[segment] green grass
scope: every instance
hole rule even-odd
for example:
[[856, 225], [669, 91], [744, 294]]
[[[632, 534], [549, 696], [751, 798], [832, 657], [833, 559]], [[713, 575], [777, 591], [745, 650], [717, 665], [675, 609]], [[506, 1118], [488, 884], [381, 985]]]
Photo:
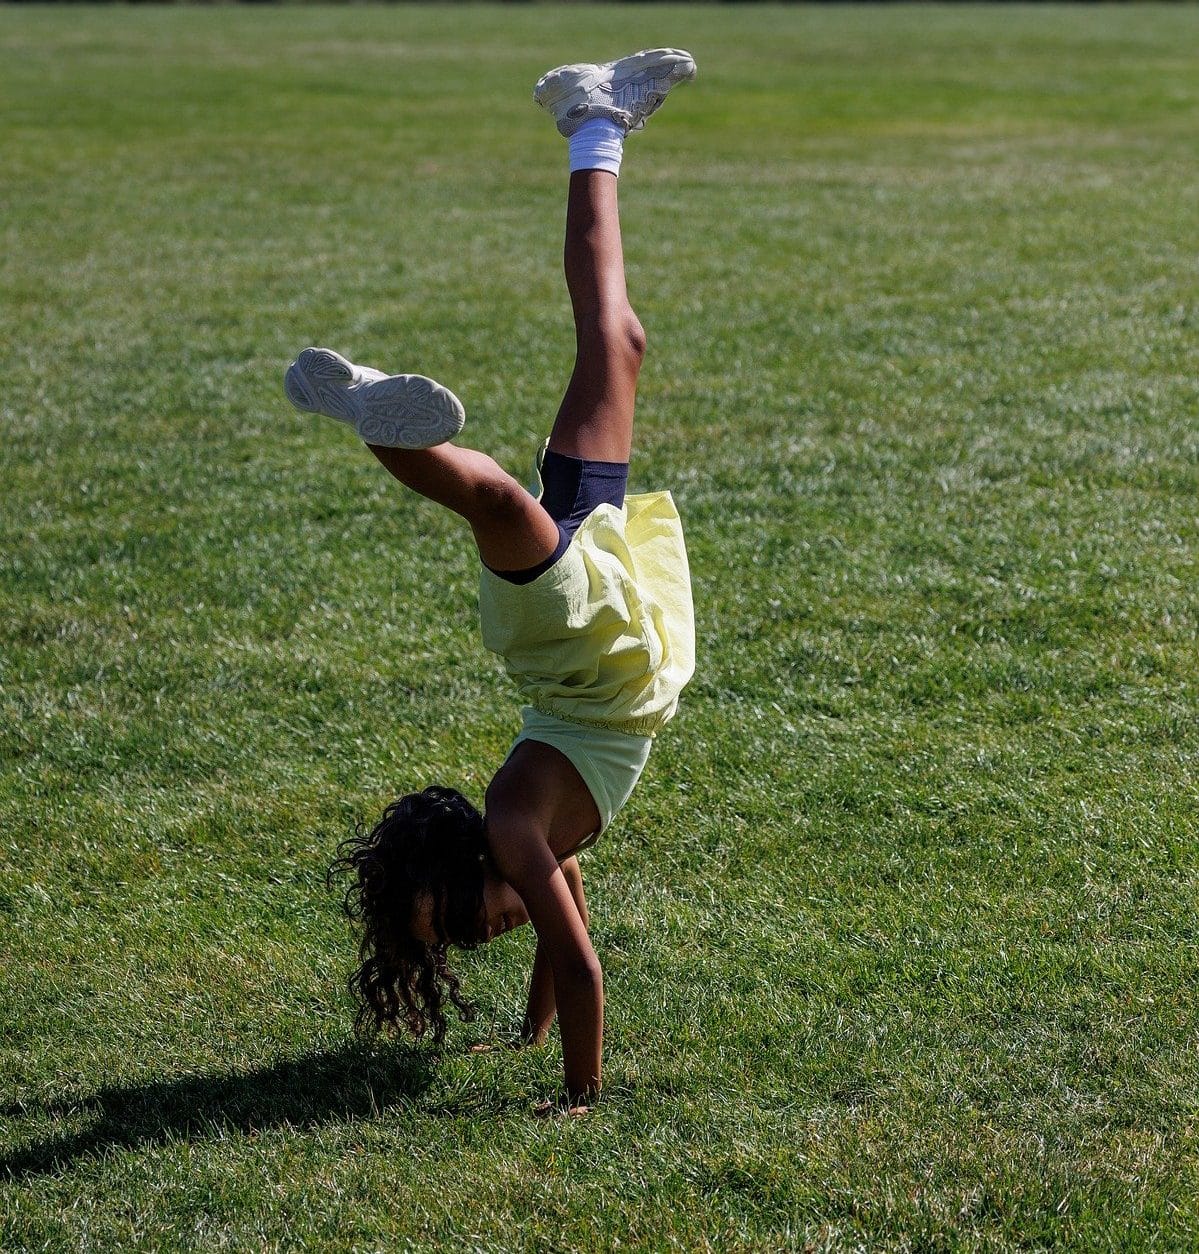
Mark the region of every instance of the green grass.
[[[0, 9], [0, 476], [0, 1248], [544, 1249], [1183, 1249], [1199, 1245], [1196, 766], [1199, 539], [1199, 9], [1135, 8]], [[522, 473], [555, 408], [574, 345], [559, 263], [565, 153], [528, 91], [547, 65], [662, 42], [693, 48], [702, 73], [629, 148], [622, 188], [631, 295], [650, 334], [633, 487], [672, 486], [687, 525], [697, 603], [700, 669], [628, 810], [583, 865], [608, 992], [607, 1097], [586, 1121], [545, 1123], [529, 1111], [560, 1080], [560, 1053], [467, 1054], [518, 1018], [532, 937], [518, 933], [461, 963], [481, 1020], [454, 1030], [444, 1054], [351, 1044], [347, 931], [321, 879], [339, 838], [398, 791], [442, 779], [478, 798], [516, 728], [516, 701], [476, 639], [474, 558], [458, 521], [402, 495], [342, 429], [292, 415], [279, 392], [282, 367], [307, 342], [444, 378], [468, 404], [468, 439]]]

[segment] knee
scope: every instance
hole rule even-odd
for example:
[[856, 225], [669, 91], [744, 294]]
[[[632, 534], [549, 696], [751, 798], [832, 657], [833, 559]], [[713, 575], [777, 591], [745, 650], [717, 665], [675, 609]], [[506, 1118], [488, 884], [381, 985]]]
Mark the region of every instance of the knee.
[[624, 333], [628, 350], [632, 358], [639, 367], [645, 356], [647, 349], [647, 341], [644, 328], [634, 312], [630, 310], [628, 314], [624, 329]]
[[516, 480], [507, 476], [497, 477], [479, 482], [475, 487], [469, 517], [472, 523], [497, 529], [502, 528], [520, 519], [527, 508], [530, 498], [528, 492]]
[[585, 324], [580, 326], [581, 347], [587, 346], [589, 352], [596, 352], [609, 363], [617, 362], [626, 369], [636, 372], [640, 368], [646, 352], [646, 337], [642, 325], [634, 312], [630, 308], [618, 314], [606, 314], [598, 318], [589, 326]]

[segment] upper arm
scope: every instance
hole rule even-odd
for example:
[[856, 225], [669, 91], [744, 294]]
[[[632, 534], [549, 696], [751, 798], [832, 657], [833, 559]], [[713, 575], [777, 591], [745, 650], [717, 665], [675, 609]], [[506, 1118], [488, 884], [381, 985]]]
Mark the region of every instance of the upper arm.
[[499, 872], [521, 897], [538, 937], [539, 944], [544, 945], [555, 972], [569, 971], [579, 976], [596, 974], [599, 966], [588, 935], [586, 922], [566, 874], [558, 864], [543, 835], [533, 823], [507, 818], [488, 826], [488, 839], [493, 859]]
[[589, 918], [583, 888], [581, 872], [577, 858], [572, 856], [561, 863], [561, 867], [574, 901], [585, 927], [589, 927]]

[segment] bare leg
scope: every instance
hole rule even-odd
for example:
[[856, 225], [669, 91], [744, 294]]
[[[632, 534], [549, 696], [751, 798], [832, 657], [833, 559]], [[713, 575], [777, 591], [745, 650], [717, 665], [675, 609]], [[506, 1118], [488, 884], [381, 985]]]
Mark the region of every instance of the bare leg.
[[537, 500], [515, 479], [486, 454], [446, 443], [420, 451], [368, 445], [372, 453], [397, 480], [425, 497], [458, 513], [470, 524], [482, 562], [498, 570], [519, 570], [534, 566], [552, 553], [558, 541], [558, 528]]
[[[645, 349], [644, 334], [627, 298], [618, 212], [616, 176], [603, 171], [579, 171], [570, 177], [564, 256], [566, 279], [574, 313], [577, 347], [574, 369], [551, 433], [550, 447], [559, 453], [591, 460], [627, 462], [630, 456], [637, 380]], [[518, 570], [534, 566], [552, 553], [559, 539], [556, 524], [519, 483], [485, 454], [446, 443], [423, 451], [367, 445], [393, 477], [420, 494], [462, 515], [471, 525], [482, 560], [497, 570]]]
[[644, 332], [629, 303], [626, 288], [617, 199], [617, 176], [604, 171], [586, 170], [570, 175], [564, 256], [566, 279], [574, 313], [577, 347], [574, 369], [551, 434], [549, 447], [560, 453], [590, 460], [627, 462], [630, 456], [637, 380], [645, 349]]

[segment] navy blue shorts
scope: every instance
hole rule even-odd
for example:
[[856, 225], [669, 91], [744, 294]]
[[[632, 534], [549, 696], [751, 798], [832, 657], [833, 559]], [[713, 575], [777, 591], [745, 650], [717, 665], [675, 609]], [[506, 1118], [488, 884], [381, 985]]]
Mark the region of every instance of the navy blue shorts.
[[546, 449], [541, 469], [543, 488], [541, 503], [558, 526], [559, 540], [554, 552], [535, 566], [520, 571], [492, 571], [507, 582], [520, 585], [531, 582], [555, 564], [566, 550], [579, 527], [598, 505], [608, 503], [620, 508], [624, 502], [629, 466], [625, 463], [581, 459]]

